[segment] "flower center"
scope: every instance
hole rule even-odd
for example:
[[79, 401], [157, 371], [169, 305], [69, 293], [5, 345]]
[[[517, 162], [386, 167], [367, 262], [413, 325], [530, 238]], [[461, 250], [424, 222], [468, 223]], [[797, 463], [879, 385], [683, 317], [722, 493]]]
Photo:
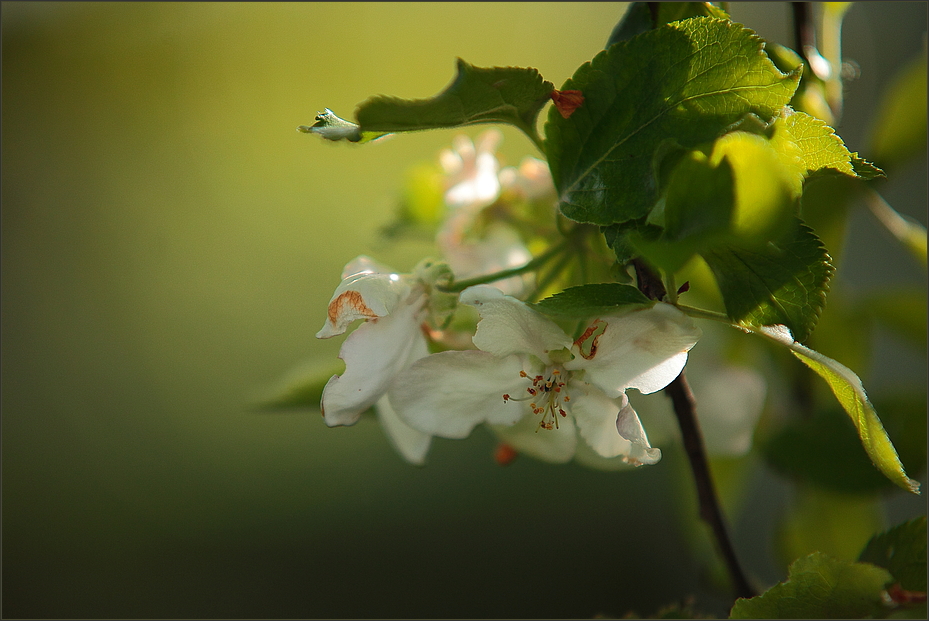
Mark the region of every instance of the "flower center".
[[536, 431], [543, 429], [551, 430], [559, 428], [559, 417], [566, 417], [565, 404], [571, 400], [565, 389], [566, 385], [565, 372], [559, 365], [546, 368], [543, 374], [531, 376], [524, 371], [520, 371], [520, 376], [530, 381], [531, 385], [526, 387], [526, 395], [521, 397], [514, 397], [508, 394], [503, 395], [504, 402], [513, 401], [530, 401], [529, 406], [535, 415], [541, 416]]

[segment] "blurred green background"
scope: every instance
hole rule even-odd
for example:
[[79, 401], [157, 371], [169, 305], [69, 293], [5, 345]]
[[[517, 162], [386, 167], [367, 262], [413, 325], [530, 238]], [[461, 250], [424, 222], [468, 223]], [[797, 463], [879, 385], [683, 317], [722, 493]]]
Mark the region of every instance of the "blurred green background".
[[[2, 3], [2, 313], [3, 617], [262, 617], [266, 618], [579, 617], [648, 613], [691, 592], [705, 611], [726, 614], [726, 594], [713, 590], [681, 524], [693, 523], [689, 475], [679, 450], [667, 445], [661, 465], [624, 474], [546, 465], [523, 457], [505, 469], [492, 462], [493, 438], [479, 430], [467, 441], [435, 441], [427, 468], [410, 467], [394, 454], [376, 423], [367, 419], [352, 428], [327, 429], [316, 412], [250, 413], [249, 400], [302, 360], [334, 360], [341, 342], [314, 339], [343, 264], [362, 252], [407, 271], [429, 247], [379, 244], [376, 230], [389, 221], [407, 169], [449, 145], [454, 131], [401, 136], [362, 147], [329, 143], [294, 131], [326, 106], [346, 118], [370, 94], [429, 97], [450, 82], [456, 55], [475, 65], [533, 66], [557, 86], [602, 48], [626, 3]], [[844, 52], [860, 66], [861, 76], [847, 86], [846, 117], [837, 129], [851, 149], [868, 158], [867, 136], [876, 102], [898, 68], [921, 52], [926, 29], [926, 3], [861, 3], [846, 18]], [[772, 560], [768, 539], [788, 484], [760, 467], [741, 514], [732, 516], [737, 548], [755, 578], [766, 584], [784, 578], [784, 567]], [[862, 291], [926, 277], [863, 209], [855, 211], [847, 244], [860, 251], [837, 276]], [[924, 156], [898, 172], [880, 190], [894, 207], [926, 224], [926, 162]], [[788, 3], [731, 3], [732, 16], [772, 40], [792, 46]], [[925, 381], [925, 354], [890, 339], [884, 354], [898, 364], [861, 371], [870, 391], [888, 381]], [[501, 157], [510, 165], [535, 152], [522, 134], [505, 127]], [[924, 512], [923, 500], [895, 495], [886, 505], [890, 523]]]

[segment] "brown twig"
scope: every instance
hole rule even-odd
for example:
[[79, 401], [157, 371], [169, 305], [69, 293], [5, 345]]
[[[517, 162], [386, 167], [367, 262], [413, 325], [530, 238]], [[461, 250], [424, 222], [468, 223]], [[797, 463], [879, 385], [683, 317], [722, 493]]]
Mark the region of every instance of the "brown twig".
[[[710, 527], [733, 584], [736, 597], [753, 598], [757, 593], [749, 583], [739, 563], [729, 535], [709, 468], [705, 447], [696, 414], [696, 403], [683, 370], [664, 390], [671, 400], [682, 433], [684, 446], [695, 481], [700, 516]], [[639, 289], [650, 299], [662, 300], [666, 293], [665, 286], [658, 275], [646, 262], [637, 258], [632, 261]]]

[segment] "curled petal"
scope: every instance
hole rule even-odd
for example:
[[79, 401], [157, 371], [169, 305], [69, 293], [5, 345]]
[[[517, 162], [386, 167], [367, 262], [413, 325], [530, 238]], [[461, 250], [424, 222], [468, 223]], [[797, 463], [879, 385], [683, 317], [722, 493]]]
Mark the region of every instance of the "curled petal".
[[624, 460], [633, 465], [651, 465], [657, 463], [661, 457], [660, 449], [652, 448], [648, 441], [645, 431], [638, 416], [628, 401], [618, 414], [616, 421], [616, 428], [620, 435], [631, 443], [631, 450]]
[[526, 402], [505, 400], [504, 395], [515, 395], [525, 388], [526, 380], [519, 375], [524, 366], [518, 356], [499, 358], [485, 352], [471, 350], [466, 351], [449, 351], [433, 354], [414, 363], [396, 378], [388, 393], [391, 403], [400, 417], [412, 427], [428, 434], [449, 438], [463, 438], [468, 436], [476, 425], [483, 422], [511, 425], [527, 413]]
[[571, 385], [571, 411], [577, 424], [580, 435], [595, 452], [602, 457], [609, 458], [620, 456], [629, 456], [637, 452], [630, 440], [620, 435], [617, 429], [617, 412], [628, 406], [628, 401], [624, 393], [617, 399], [609, 398], [593, 386], [580, 384], [576, 382]]
[[409, 462], [416, 465], [421, 465], [425, 464], [425, 458], [431, 444], [432, 436], [412, 428], [399, 418], [385, 395], [379, 399], [375, 406], [376, 413], [379, 421], [393, 447]]
[[596, 348], [588, 358], [582, 357], [578, 343], [572, 350], [577, 356], [564, 367], [571, 370], [582, 369], [586, 370], [586, 379], [597, 386], [611, 397], [616, 397], [627, 388], [636, 388], [646, 394], [660, 390], [676, 378], [686, 363], [687, 353], [699, 339], [701, 332], [691, 319], [669, 304], [659, 303], [650, 308], [634, 311], [619, 317], [605, 317], [599, 320], [607, 324], [605, 330], [596, 337]]
[[546, 318], [515, 298], [505, 295], [497, 288], [486, 285], [477, 285], [464, 290], [460, 296], [460, 302], [474, 306], [482, 317], [472, 342], [480, 349], [498, 356], [507, 356], [513, 354], [531, 354], [546, 362], [549, 360], [548, 352], [571, 347], [572, 341], [557, 324]]
[[382, 397], [397, 374], [416, 360], [428, 354], [425, 338], [420, 329], [421, 320], [420, 313], [425, 296], [416, 303], [400, 305], [391, 315], [366, 322], [349, 335], [343, 344], [339, 356], [346, 364], [346, 371], [340, 376], [333, 376], [324, 388], [321, 405], [326, 424], [330, 426], [351, 425], [357, 421], [362, 413], [373, 405]]
[[405, 279], [399, 275], [362, 272], [348, 277], [338, 286], [328, 305], [326, 322], [321, 330], [316, 334], [316, 338], [327, 338], [344, 333], [350, 324], [357, 319], [373, 319], [386, 316], [396, 309], [411, 294], [411, 287]]
[[494, 425], [491, 428], [498, 437], [521, 453], [525, 454], [550, 463], [566, 463], [574, 457], [577, 446], [577, 433], [574, 423], [571, 418], [562, 418], [557, 429], [538, 429], [538, 416], [529, 413], [513, 426]]
[[365, 255], [360, 255], [345, 265], [341, 276], [343, 280], [347, 279], [353, 276], [368, 274], [389, 274], [394, 273], [393, 269]]

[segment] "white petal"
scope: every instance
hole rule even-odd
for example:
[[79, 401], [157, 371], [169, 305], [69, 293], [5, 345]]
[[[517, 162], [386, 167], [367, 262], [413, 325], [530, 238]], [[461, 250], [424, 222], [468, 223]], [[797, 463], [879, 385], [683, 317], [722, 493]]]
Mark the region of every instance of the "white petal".
[[384, 274], [363, 272], [348, 276], [336, 289], [328, 305], [326, 322], [321, 330], [316, 334], [316, 338], [327, 338], [344, 333], [350, 324], [357, 319], [371, 319], [385, 316], [389, 314], [410, 296], [411, 288], [406, 279], [396, 274]]
[[432, 436], [414, 429], [401, 420], [394, 411], [386, 395], [379, 399], [375, 407], [378, 419], [393, 447], [409, 462], [416, 465], [421, 465], [425, 464], [425, 458], [431, 444]]
[[382, 397], [397, 374], [416, 360], [428, 354], [425, 338], [420, 330], [422, 299], [416, 304], [403, 304], [391, 315], [366, 322], [357, 328], [343, 343], [339, 356], [346, 364], [346, 371], [340, 376], [333, 376], [324, 389], [321, 406], [327, 426], [353, 425], [365, 410], [372, 406]]
[[401, 418], [411, 426], [425, 433], [448, 438], [466, 438], [476, 425], [483, 422], [511, 425], [529, 412], [527, 402], [504, 400], [503, 394], [516, 395], [528, 385], [528, 381], [518, 375], [524, 366], [518, 356], [499, 358], [485, 352], [471, 350], [440, 352], [419, 360], [398, 376], [389, 391], [390, 402]]
[[648, 441], [645, 431], [636, 413], [628, 402], [620, 411], [616, 420], [616, 427], [620, 435], [631, 443], [631, 451], [626, 457], [627, 461], [634, 465], [649, 465], [657, 463], [661, 457], [660, 449], [652, 448]]
[[631, 442], [620, 435], [617, 429], [617, 414], [628, 402], [623, 393], [617, 400], [609, 398], [596, 388], [589, 385], [585, 386], [573, 381], [569, 386], [570, 402], [570, 410], [577, 424], [580, 435], [595, 452], [601, 456], [607, 458], [631, 454], [633, 450]]
[[578, 445], [576, 428], [571, 418], [561, 418], [557, 429], [540, 429], [538, 425], [539, 416], [530, 413], [514, 425], [508, 427], [496, 425], [491, 428], [499, 438], [520, 452], [550, 463], [566, 463], [572, 459]]
[[473, 342], [479, 349], [500, 356], [528, 353], [536, 356], [545, 363], [549, 361], [548, 352], [571, 347], [572, 341], [555, 323], [530, 308], [522, 302], [512, 297], [504, 295], [499, 289], [486, 285], [478, 285], [464, 290], [460, 296], [460, 302], [474, 306], [481, 316]]
[[344, 280], [352, 276], [363, 274], [389, 274], [394, 273], [393, 269], [365, 255], [360, 255], [345, 265], [341, 277]]
[[[565, 365], [566, 369], [585, 369], [586, 379], [600, 388], [609, 396], [616, 397], [627, 388], [636, 388], [646, 394], [660, 390], [676, 378], [686, 363], [687, 353], [699, 339], [701, 332], [691, 319], [669, 304], [659, 303], [650, 308], [634, 311], [620, 317], [605, 317], [600, 320], [607, 324], [605, 331], [595, 339], [596, 349], [589, 359], [583, 357], [577, 344], [573, 348], [576, 358]], [[589, 342], [584, 349], [590, 350]]]
[[[457, 279], [464, 279], [480, 276], [515, 267], [521, 267], [533, 259], [515, 228], [497, 221], [488, 227], [482, 238], [471, 240], [441, 233], [437, 236], [436, 241]], [[519, 296], [526, 292], [529, 275], [518, 275], [493, 284], [506, 294]]]

